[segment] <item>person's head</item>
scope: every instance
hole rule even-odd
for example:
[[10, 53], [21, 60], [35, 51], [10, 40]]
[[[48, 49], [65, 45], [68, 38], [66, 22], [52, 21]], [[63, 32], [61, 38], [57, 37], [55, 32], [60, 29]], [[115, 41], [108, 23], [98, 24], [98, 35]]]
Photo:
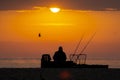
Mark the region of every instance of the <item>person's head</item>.
[[63, 49], [61, 45], [59, 48], [59, 51], [63, 51]]

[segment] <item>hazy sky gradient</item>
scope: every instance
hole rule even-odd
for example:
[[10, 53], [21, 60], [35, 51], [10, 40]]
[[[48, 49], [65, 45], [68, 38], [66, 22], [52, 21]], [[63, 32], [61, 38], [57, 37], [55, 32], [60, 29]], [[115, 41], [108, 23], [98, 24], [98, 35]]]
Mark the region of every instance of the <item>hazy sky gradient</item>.
[[[110, 59], [120, 59], [120, 10], [120, 0], [0, 0], [0, 58], [6, 58], [23, 57], [35, 57], [39, 58], [42, 53], [50, 53], [52, 56], [57, 49], [61, 44], [64, 48], [66, 53], [68, 54], [73, 53], [75, 48], [83, 33], [85, 32], [85, 36], [84, 40], [81, 45], [80, 50], [78, 50], [78, 54], [80, 52], [83, 47], [87, 42], [95, 31], [97, 32], [93, 40], [88, 47], [84, 53], [87, 53], [89, 57], [96, 58], [101, 57], [99, 58]], [[56, 5], [61, 7], [61, 12], [55, 14], [51, 12], [50, 11], [48, 7], [53, 6], [54, 6]], [[97, 10], [113, 10], [111, 11], [95, 11]], [[41, 38], [38, 38], [38, 33], [41, 33]], [[114, 10], [119, 10], [117, 11], [112, 11]], [[85, 11], [80, 11], [83, 10]]]
[[[120, 18], [120, 12], [118, 11], [86, 11], [66, 10], [59, 12], [61, 13], [54, 14], [50, 12], [48, 8], [43, 8], [42, 10], [20, 11], [1, 11], [0, 14], [0, 57], [38, 57], [43, 53], [49, 53], [53, 55], [55, 50], [57, 50], [58, 46], [62, 45], [64, 48], [66, 53], [68, 54], [73, 53], [74, 50], [83, 33], [86, 32], [85, 37], [78, 52], [79, 53], [81, 49], [87, 42], [95, 31], [97, 32], [95, 37], [88, 47], [86, 51], [83, 53], [87, 53], [89, 57], [99, 58], [97, 57], [112, 59], [119, 59], [120, 57], [120, 29], [120, 22], [119, 24]], [[42, 37], [38, 39], [38, 33], [41, 33]]]
[[48, 7], [53, 6], [51, 5], [56, 5], [63, 8], [67, 9], [71, 9], [86, 10], [120, 10], [120, 0], [0, 0], [0, 10], [14, 10], [23, 9], [21, 10], [26, 9], [31, 9], [35, 6]]

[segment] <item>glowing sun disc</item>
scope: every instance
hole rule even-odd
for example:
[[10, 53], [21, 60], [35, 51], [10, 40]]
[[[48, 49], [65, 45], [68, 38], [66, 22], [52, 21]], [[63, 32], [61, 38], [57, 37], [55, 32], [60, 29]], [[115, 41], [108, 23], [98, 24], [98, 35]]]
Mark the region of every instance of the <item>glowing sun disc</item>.
[[56, 13], [60, 11], [60, 8], [50, 8], [50, 11], [54, 13]]

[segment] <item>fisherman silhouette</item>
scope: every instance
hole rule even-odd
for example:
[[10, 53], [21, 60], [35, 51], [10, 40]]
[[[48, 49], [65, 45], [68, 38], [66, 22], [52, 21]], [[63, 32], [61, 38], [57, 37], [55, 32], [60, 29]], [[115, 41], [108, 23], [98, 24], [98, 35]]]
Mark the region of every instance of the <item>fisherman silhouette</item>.
[[63, 48], [60, 46], [58, 50], [59, 51], [56, 51], [53, 57], [54, 61], [57, 62], [65, 62], [66, 60], [66, 55], [64, 51], [63, 53]]

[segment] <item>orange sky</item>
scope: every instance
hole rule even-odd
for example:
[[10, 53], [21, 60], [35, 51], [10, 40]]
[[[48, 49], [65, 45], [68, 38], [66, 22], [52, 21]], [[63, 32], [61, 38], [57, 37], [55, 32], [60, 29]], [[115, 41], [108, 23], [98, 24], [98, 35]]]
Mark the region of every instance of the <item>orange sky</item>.
[[[49, 53], [52, 55], [59, 45], [61, 45], [64, 47], [66, 54], [73, 53], [73, 52], [75, 48], [83, 33], [85, 33], [84, 41], [83, 42], [81, 46], [82, 48], [85, 44], [90, 38], [94, 32], [97, 32], [93, 40], [88, 47], [85, 52], [86, 53], [91, 57], [120, 58], [120, 31], [119, 33], [120, 27], [120, 22], [119, 24], [120, 18], [120, 12], [118, 11], [90, 11], [70, 10], [61, 10], [61, 12], [57, 13], [51, 13], [49, 9], [44, 7], [45, 8], [41, 8], [38, 10], [31, 10], [19, 11], [15, 10], [5, 11], [0, 11], [0, 57], [37, 57], [41, 55], [41, 53]], [[38, 33], [41, 33], [42, 37], [38, 38]]]

